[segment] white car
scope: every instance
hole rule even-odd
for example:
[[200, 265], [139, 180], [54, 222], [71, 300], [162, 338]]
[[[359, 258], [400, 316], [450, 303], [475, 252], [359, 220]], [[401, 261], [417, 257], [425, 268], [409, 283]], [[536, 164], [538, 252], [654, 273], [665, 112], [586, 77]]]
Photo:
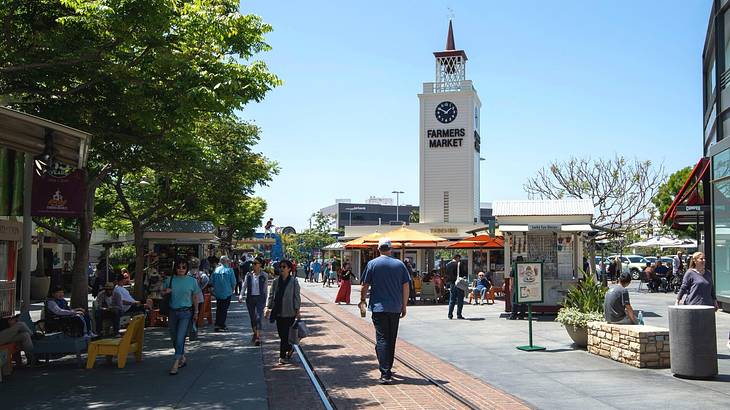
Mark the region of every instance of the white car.
[[[647, 265], [650, 262], [640, 255], [620, 255], [620, 257], [622, 261], [622, 272], [630, 272], [633, 280], [638, 280], [641, 276], [641, 272], [643, 272]], [[607, 258], [611, 260], [619, 255], [611, 255]]]

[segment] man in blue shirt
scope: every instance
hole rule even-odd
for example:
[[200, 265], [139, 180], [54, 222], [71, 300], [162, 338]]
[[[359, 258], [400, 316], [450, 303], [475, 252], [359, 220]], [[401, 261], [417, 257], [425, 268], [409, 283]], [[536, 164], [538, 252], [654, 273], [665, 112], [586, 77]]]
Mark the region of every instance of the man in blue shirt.
[[410, 276], [404, 263], [391, 257], [392, 245], [391, 240], [387, 238], [381, 238], [378, 244], [379, 257], [369, 261], [362, 276], [360, 308], [364, 309], [365, 299], [370, 289], [370, 299], [369, 308], [372, 313], [372, 320], [376, 333], [376, 354], [378, 359], [381, 376], [379, 380], [381, 384], [389, 384], [392, 380], [392, 367], [399, 323], [399, 319], [405, 317], [409, 292]]
[[215, 270], [211, 277], [211, 283], [213, 287], [213, 293], [216, 298], [216, 306], [215, 331], [227, 331], [226, 323], [227, 315], [231, 300], [232, 295], [237, 283], [233, 270], [229, 267], [230, 259], [226, 256], [221, 256], [219, 265]]

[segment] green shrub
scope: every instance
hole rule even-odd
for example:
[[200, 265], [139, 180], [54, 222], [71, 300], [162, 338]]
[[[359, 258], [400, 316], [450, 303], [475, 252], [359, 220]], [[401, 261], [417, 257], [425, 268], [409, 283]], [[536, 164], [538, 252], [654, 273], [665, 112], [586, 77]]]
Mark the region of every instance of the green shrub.
[[604, 301], [606, 289], [591, 275], [581, 270], [580, 271], [583, 276], [583, 280], [571, 288], [566, 296], [563, 306], [559, 311], [556, 320], [565, 326], [570, 325], [576, 327], [586, 327], [588, 321], [604, 321]]

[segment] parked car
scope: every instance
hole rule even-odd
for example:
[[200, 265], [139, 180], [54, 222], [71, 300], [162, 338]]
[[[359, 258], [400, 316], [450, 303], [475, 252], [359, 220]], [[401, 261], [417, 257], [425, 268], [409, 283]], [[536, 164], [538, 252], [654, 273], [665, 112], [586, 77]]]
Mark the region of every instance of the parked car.
[[[622, 272], [630, 272], [633, 280], [637, 280], [640, 279], [641, 272], [645, 269], [649, 261], [640, 255], [620, 255], [622, 261]], [[612, 259], [619, 255], [612, 255], [607, 258]]]

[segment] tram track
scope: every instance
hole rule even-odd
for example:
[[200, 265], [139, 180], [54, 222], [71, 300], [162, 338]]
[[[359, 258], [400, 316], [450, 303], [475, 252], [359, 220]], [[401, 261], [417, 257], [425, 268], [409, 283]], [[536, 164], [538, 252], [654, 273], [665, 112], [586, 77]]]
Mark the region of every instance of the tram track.
[[[438, 388], [447, 395], [470, 409], [476, 410], [482, 408], [453, 389], [433, 377], [426, 371], [422, 369], [411, 361], [396, 353], [394, 360], [420, 376], [425, 380]], [[337, 409], [321, 380], [317, 375], [315, 370], [308, 359], [303, 349], [297, 345], [295, 347], [304, 367], [322, 402], [326, 409]], [[327, 310], [319, 303], [302, 293], [301, 296], [339, 323], [370, 343], [374, 346], [375, 340]]]

